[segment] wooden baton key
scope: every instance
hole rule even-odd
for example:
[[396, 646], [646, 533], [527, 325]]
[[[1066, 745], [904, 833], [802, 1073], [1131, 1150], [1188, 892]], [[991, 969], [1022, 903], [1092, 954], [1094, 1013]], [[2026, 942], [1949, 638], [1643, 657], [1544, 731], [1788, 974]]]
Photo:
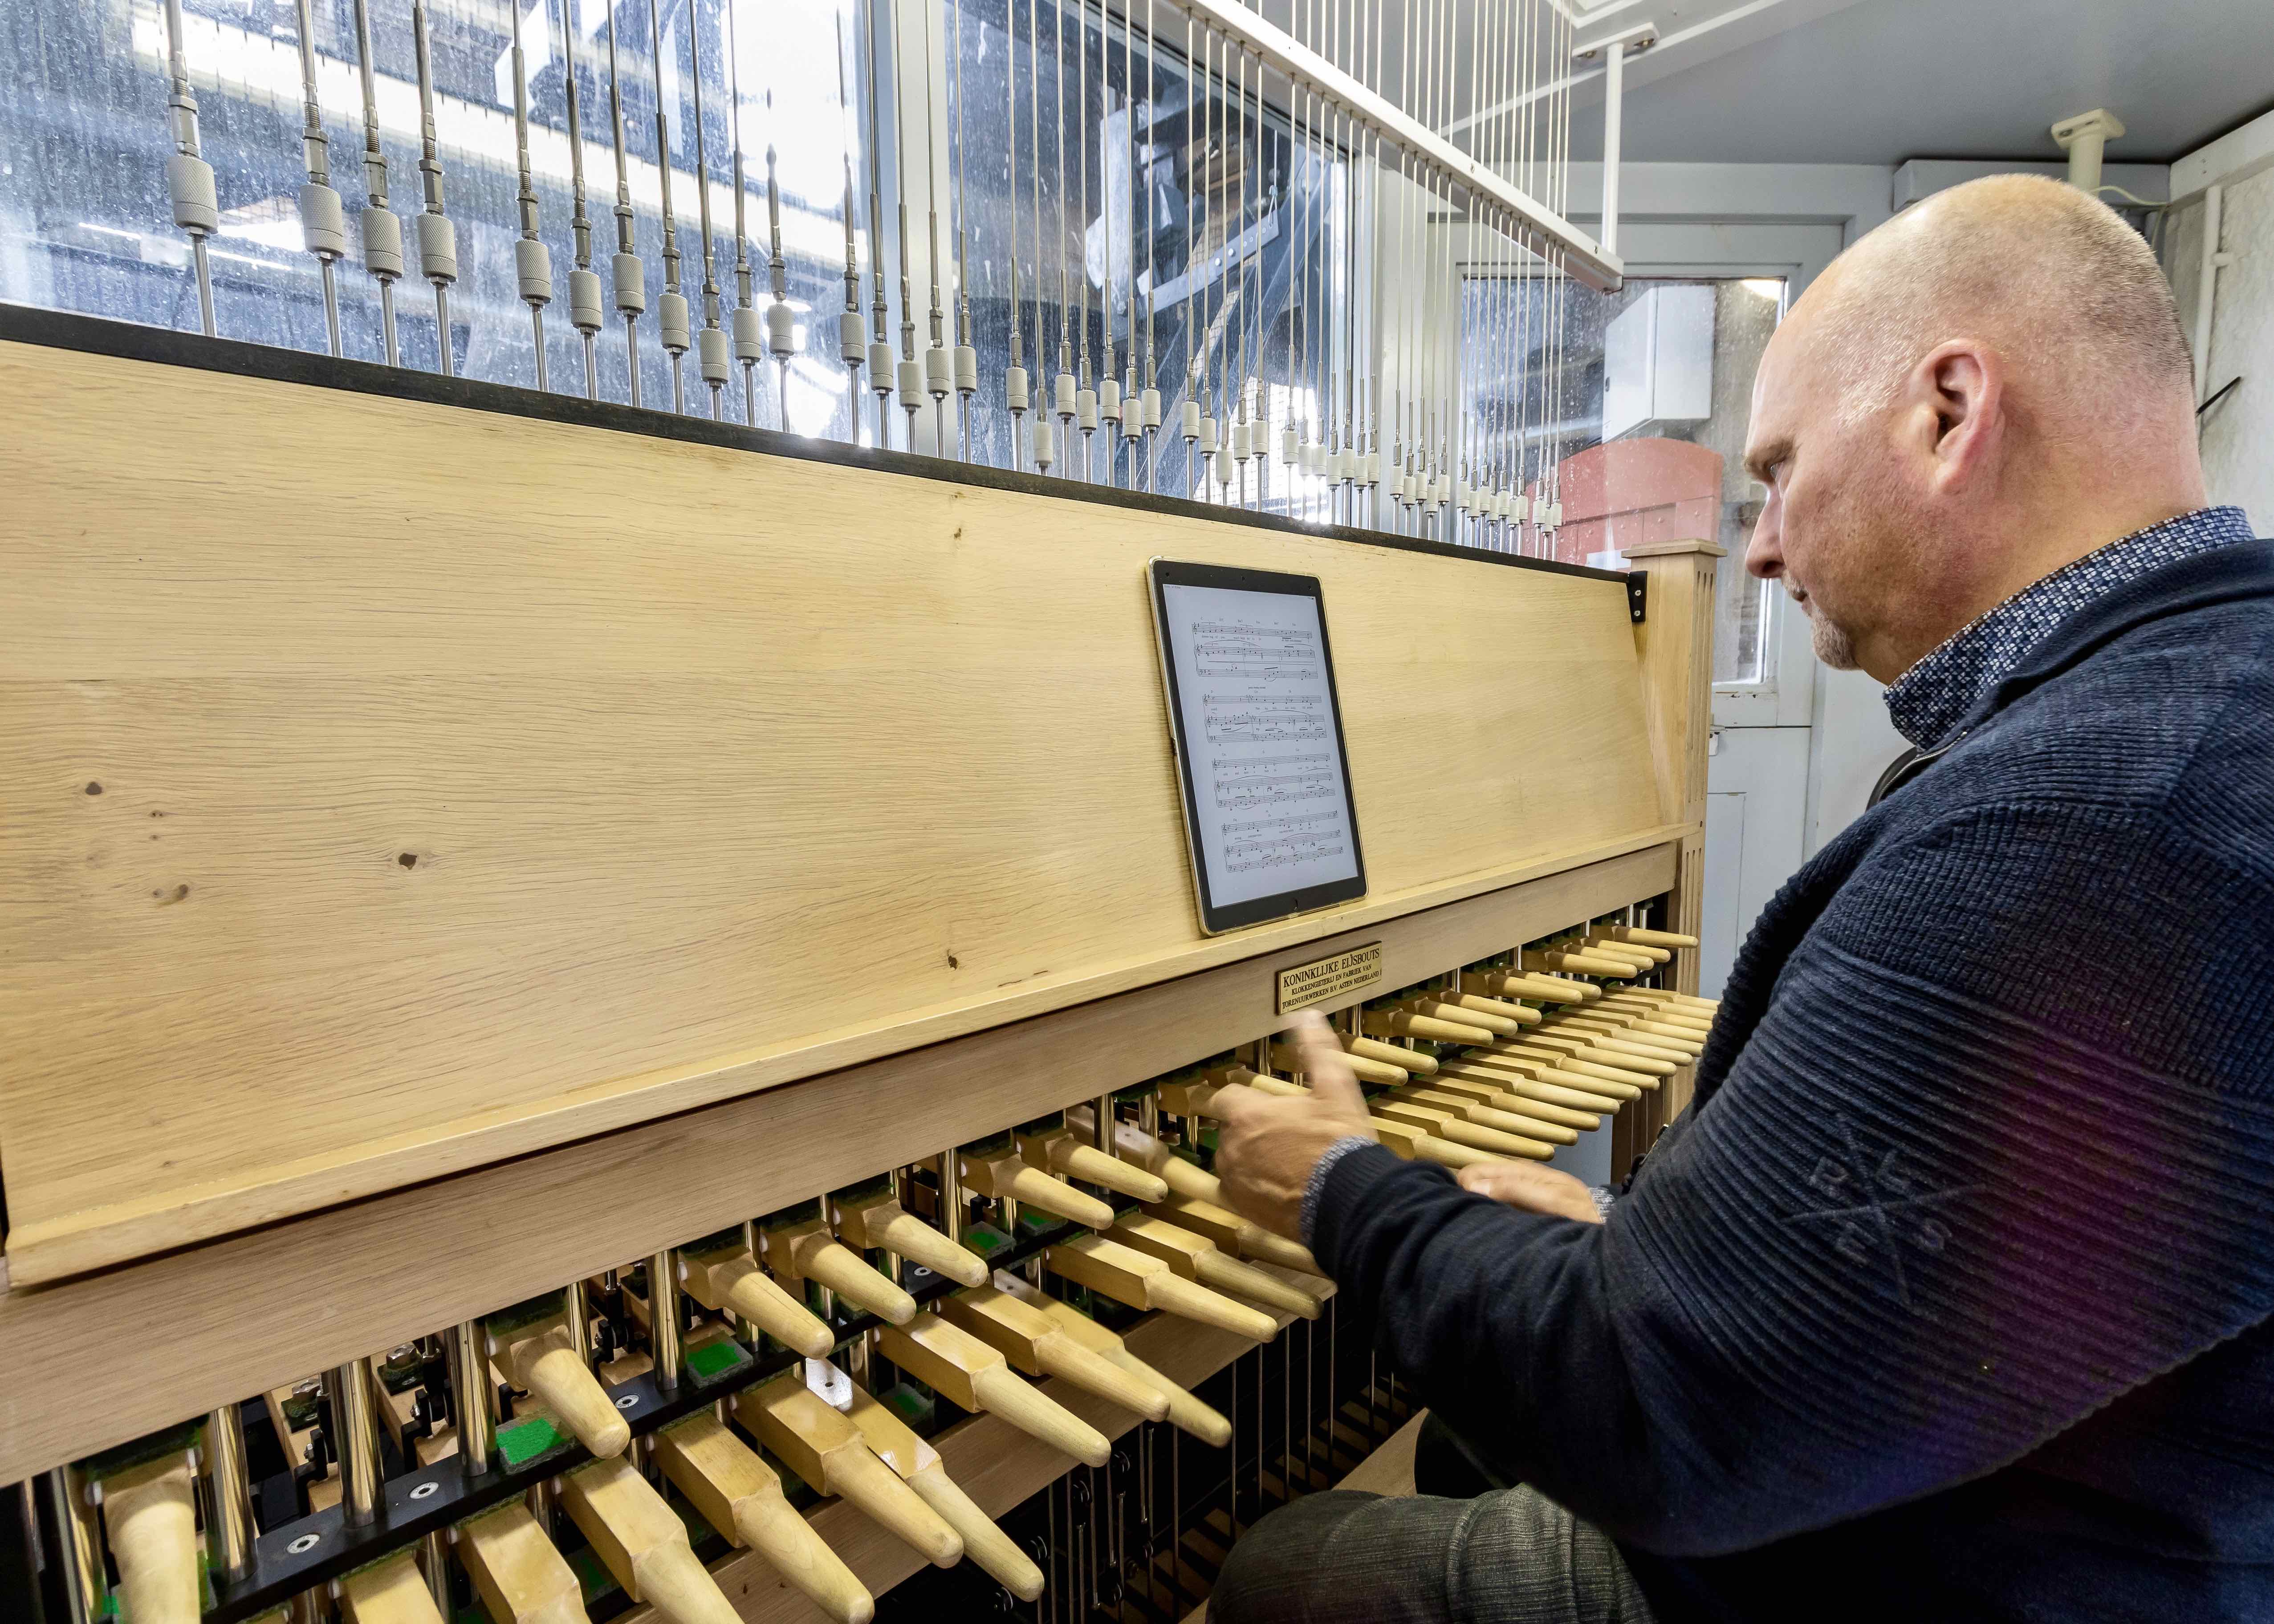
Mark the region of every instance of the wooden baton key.
[[838, 1624], [866, 1624], [874, 1616], [874, 1598], [787, 1499], [778, 1474], [712, 1412], [704, 1410], [661, 1429], [652, 1439], [653, 1458], [680, 1492], [732, 1546], [755, 1549], [789, 1585], [800, 1591]]
[[1601, 1126], [1600, 1116], [1615, 1109], [1617, 1101], [1602, 1101], [1603, 1110], [1587, 1110], [1547, 1102], [1513, 1093], [1507, 1086], [1513, 1079], [1495, 1073], [1482, 1077], [1472, 1074], [1449, 1075], [1432, 1081], [1433, 1090], [1473, 1100], [1491, 1109], [1502, 1111], [1545, 1127], [1557, 1127], [1577, 1132], [1591, 1132]]
[[1418, 1127], [1435, 1138], [1516, 1160], [1546, 1161], [1554, 1155], [1554, 1144], [1474, 1124], [1458, 1109], [1432, 1105], [1402, 1094], [1386, 1095], [1369, 1103], [1375, 1115]]
[[1427, 1041], [1458, 1044], [1489, 1043], [1497, 1034], [1491, 1029], [1467, 1020], [1456, 1021], [1417, 1014], [1401, 1008], [1366, 1011], [1361, 1018], [1362, 1029], [1368, 1034], [1379, 1038], [1406, 1036]]
[[1111, 1224], [1115, 1212], [1108, 1203], [1077, 1190], [1065, 1181], [1026, 1162], [1013, 1138], [1007, 1135], [961, 1148], [958, 1154], [958, 1180], [966, 1191], [985, 1197], [1014, 1199], [1026, 1206], [1093, 1229], [1104, 1229]]
[[1700, 945], [1699, 938], [1692, 936], [1639, 927], [1615, 925], [1607, 928], [1608, 934], [1621, 940], [1669, 949], [1695, 949]]
[[905, 1210], [888, 1181], [832, 1198], [831, 1206], [837, 1235], [846, 1244], [858, 1249], [885, 1251], [966, 1285], [983, 1284], [988, 1276], [985, 1264], [976, 1255], [915, 1215]]
[[561, 1478], [560, 1500], [605, 1566], [632, 1600], [646, 1602], [672, 1624], [741, 1624], [740, 1616], [692, 1550], [686, 1525], [652, 1485], [627, 1461], [611, 1457], [573, 1469]]
[[805, 1357], [825, 1357], [835, 1342], [832, 1332], [798, 1297], [766, 1274], [737, 1227], [675, 1249], [676, 1265], [681, 1291], [703, 1307], [713, 1312], [733, 1312]]
[[890, 1408], [855, 1383], [849, 1416], [873, 1452], [904, 1479], [912, 1490], [963, 1538], [966, 1556], [1022, 1601], [1037, 1600], [1046, 1583], [1043, 1572], [948, 1475], [937, 1451], [911, 1430]]
[[588, 1624], [579, 1580], [521, 1500], [516, 1499], [457, 1524], [455, 1548], [493, 1624]]
[[136, 1624], [199, 1624], [202, 1603], [192, 1463], [187, 1449], [173, 1449], [154, 1458], [100, 1475], [103, 1521], [119, 1577], [118, 1588], [126, 1617]]
[[1063, 1302], [1047, 1297], [1021, 1281], [1010, 1289], [1033, 1294], [1029, 1298], [1073, 1336], [1163, 1395], [1169, 1402], [1168, 1419], [1172, 1425], [1215, 1447], [1229, 1442], [1232, 1432], [1228, 1419], [1127, 1350], [1122, 1338]]
[[1462, 1090], [1417, 1087], [1397, 1092], [1395, 1100], [1450, 1111], [1477, 1126], [1555, 1145], [1576, 1144], [1579, 1129], [1550, 1119], [1531, 1116], [1492, 1104]]
[[1474, 1008], [1470, 1001], [1457, 1001], [1435, 996], [1425, 996], [1404, 1001], [1397, 1008], [1411, 1014], [1455, 1024], [1481, 1026], [1495, 1035], [1508, 1036], [1521, 1031], [1525, 1025], [1537, 1025], [1541, 1018], [1532, 1011], [1529, 1021], [1498, 1011], [1514, 1010], [1523, 1012], [1520, 1005], [1499, 1004], [1492, 999], [1474, 999], [1473, 1005], [1495, 1007]]
[[762, 1259], [793, 1296], [802, 1296], [802, 1282], [809, 1280], [836, 1293], [840, 1298], [891, 1323], [904, 1324], [918, 1312], [915, 1300], [899, 1284], [867, 1263], [858, 1252], [840, 1242], [818, 1214], [796, 1220], [760, 1226]]
[[[1375, 1043], [1367, 1052], [1346, 1047], [1344, 1056], [1354, 1076], [1362, 1082], [1393, 1086], [1409, 1080], [1412, 1075], [1435, 1068], [1436, 1060], [1416, 1050], [1400, 1049], [1389, 1044]], [[1291, 1047], [1274, 1041], [1269, 1047], [1269, 1064], [1284, 1071], [1299, 1070], [1299, 1057]], [[1389, 1050], [1400, 1057], [1395, 1061], [1380, 1057], [1378, 1051]]]
[[1158, 1310], [1221, 1328], [1254, 1342], [1268, 1342], [1276, 1334], [1277, 1325], [1265, 1313], [1178, 1275], [1163, 1259], [1106, 1237], [1092, 1236], [1047, 1249], [1044, 1265], [1071, 1281], [1141, 1310]]
[[1321, 1300], [1265, 1271], [1223, 1253], [1214, 1239], [1141, 1210], [1122, 1214], [1109, 1234], [1117, 1241], [1165, 1261], [1178, 1275], [1239, 1300], [1308, 1320], [1319, 1318]]
[[[1426, 1075], [1434, 1071], [1437, 1064], [1435, 1057], [1410, 1048], [1382, 1041], [1378, 1039], [1337, 1031], [1335, 1036], [1348, 1057], [1374, 1061], [1410, 1073]], [[1394, 1082], [1400, 1079], [1391, 1078], [1363, 1078], [1362, 1079]]]
[[[1472, 980], [1489, 994], [1551, 1004], [1576, 1004], [1593, 1002], [1606, 996], [1594, 983], [1545, 975], [1495, 970], [1475, 975]], [[1472, 978], [1464, 976], [1464, 986], [1468, 985]]]
[[1246, 1259], [1324, 1278], [1322, 1270], [1306, 1247], [1261, 1228], [1215, 1200], [1172, 1192], [1165, 1201], [1148, 1205], [1144, 1210], [1184, 1229], [1206, 1236], [1222, 1248], [1235, 1251]]
[[487, 1357], [516, 1387], [532, 1395], [597, 1458], [619, 1455], [630, 1440], [629, 1426], [587, 1364], [584, 1350], [575, 1345], [568, 1316], [567, 1291], [583, 1289], [573, 1284], [485, 1317], [483, 1323]]
[[337, 1583], [342, 1615], [346, 1624], [446, 1624], [411, 1550], [403, 1550], [343, 1575]]
[[[844, 1499], [936, 1567], [953, 1568], [963, 1556], [962, 1538], [915, 1494], [902, 1479], [871, 1450], [855, 1424], [809, 1389], [796, 1371], [737, 1395], [732, 1402], [735, 1417], [797, 1477], [821, 1493]], [[879, 1336], [900, 1335], [888, 1327]]]
[[1031, 1378], [1056, 1377], [1147, 1419], [1159, 1422], [1168, 1415], [1166, 1399], [1073, 1338], [1042, 1312], [992, 1286], [983, 1286], [942, 1300], [937, 1306], [943, 1318], [1001, 1352], [1013, 1369]]
[[1015, 1137], [1021, 1157], [1031, 1167], [1088, 1183], [1142, 1201], [1158, 1199], [1168, 1189], [1159, 1176], [1133, 1166], [1076, 1137], [1062, 1113], [1040, 1126], [1018, 1130]]
[[[1118, 1122], [1114, 1125], [1115, 1152], [1124, 1162], [1151, 1173], [1162, 1182], [1168, 1196], [1181, 1195], [1205, 1200], [1218, 1200], [1222, 1192], [1218, 1178], [1152, 1135], [1132, 1124]], [[1094, 1119], [1088, 1107], [1070, 1109], [1067, 1114], [1068, 1124], [1079, 1133], [1089, 1133]]]
[[1414, 1124], [1377, 1116], [1373, 1121], [1378, 1140], [1403, 1159], [1428, 1161], [1456, 1169], [1478, 1163], [1509, 1161], [1505, 1156], [1445, 1140]]
[[[905, 1327], [883, 1327], [878, 1334], [878, 1349], [885, 1357], [965, 1410], [992, 1414], [1018, 1429], [1092, 1466], [1103, 1466], [1111, 1451], [1104, 1435], [1014, 1374], [1002, 1352], [937, 1314], [926, 1312]], [[1094, 1237], [1073, 1244], [1089, 1244]]]

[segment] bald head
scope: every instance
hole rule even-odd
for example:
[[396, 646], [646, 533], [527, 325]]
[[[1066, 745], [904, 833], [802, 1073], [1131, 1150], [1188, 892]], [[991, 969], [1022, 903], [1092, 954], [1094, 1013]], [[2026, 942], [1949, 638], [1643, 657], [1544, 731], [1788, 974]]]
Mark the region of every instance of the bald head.
[[2067, 433], [2087, 432], [2149, 395], [2169, 403], [2192, 394], [2192, 362], [2171, 289], [2148, 243], [2105, 205], [2066, 184], [2037, 175], [1988, 177], [1939, 194], [1864, 237], [1832, 266], [1800, 304], [1796, 335], [1837, 366], [1851, 406], [1885, 403], [1916, 361], [1944, 339], [1968, 334], [1998, 343], [2007, 355], [2013, 386], [2026, 383], [2045, 406], [2073, 409], [2079, 421], [2047, 426]]
[[2202, 478], [2194, 447], [2192, 365], [2170, 290], [2146, 242], [2097, 199], [2050, 178], [2007, 175], [1940, 193], [1863, 237], [1819, 277], [1774, 336], [1758, 374], [1747, 462], [1772, 492], [1746, 560], [1754, 573], [1782, 579], [1811, 616], [1821, 656], [1889, 680], [1978, 614], [2059, 566], [2141, 527], [2203, 504]]

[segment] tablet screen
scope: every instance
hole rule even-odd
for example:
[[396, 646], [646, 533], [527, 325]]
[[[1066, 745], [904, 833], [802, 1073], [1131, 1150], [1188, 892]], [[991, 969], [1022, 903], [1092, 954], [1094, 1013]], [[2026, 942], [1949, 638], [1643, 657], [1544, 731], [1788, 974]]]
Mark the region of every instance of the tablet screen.
[[1203, 929], [1211, 932], [1310, 910], [1364, 894], [1363, 869], [1320, 586], [1314, 577], [1155, 560], [1152, 568], [1155, 603]]

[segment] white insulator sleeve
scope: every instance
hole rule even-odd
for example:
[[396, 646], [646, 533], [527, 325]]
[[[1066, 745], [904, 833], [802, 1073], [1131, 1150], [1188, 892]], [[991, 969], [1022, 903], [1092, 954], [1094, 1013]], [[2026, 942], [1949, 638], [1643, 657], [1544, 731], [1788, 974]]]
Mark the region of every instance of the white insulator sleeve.
[[1199, 430], [1200, 449], [1203, 456], [1213, 456], [1218, 448], [1218, 422], [1211, 416], [1203, 414], [1201, 418]]
[[455, 282], [458, 274], [454, 223], [446, 215], [424, 211], [416, 217], [422, 275], [432, 282]]
[[570, 270], [568, 280], [571, 323], [580, 331], [594, 334], [601, 327], [604, 318], [604, 304], [601, 282], [597, 274], [586, 268], [580, 267]]
[[881, 393], [890, 390], [895, 365], [890, 345], [884, 341], [870, 342], [867, 350], [867, 364], [871, 378], [871, 387]]
[[953, 388], [953, 357], [946, 348], [934, 347], [924, 351], [923, 358], [927, 391], [937, 399], [944, 399]]
[[168, 156], [167, 173], [176, 225], [183, 229], [209, 234], [218, 228], [217, 198], [213, 167], [203, 159], [177, 152]]
[[[736, 306], [733, 312], [733, 348], [735, 357], [744, 363], [754, 363], [763, 358], [764, 354], [762, 313], [754, 306]], [[860, 353], [856, 346], [855, 357]]]
[[956, 390], [962, 394], [976, 393], [979, 380], [977, 351], [974, 346], [960, 345], [953, 350], [953, 375]]
[[1233, 482], [1234, 471], [1230, 451], [1220, 449], [1216, 455], [1216, 477], [1219, 485], [1229, 485]]
[[1552, 529], [1560, 528], [1563, 523], [1562, 513], [1562, 506], [1559, 500], [1551, 504], [1547, 508], [1547, 523]]
[[1311, 443], [1302, 447], [1301, 462], [1304, 468], [1315, 476], [1325, 476], [1329, 463], [1329, 453], [1323, 443]]
[[1037, 411], [1033, 426], [1033, 456], [1037, 468], [1046, 470], [1054, 462], [1055, 447], [1055, 432], [1048, 414]]
[[525, 302], [537, 305], [550, 304], [553, 295], [548, 249], [541, 240], [517, 237], [515, 247], [519, 296]]
[[366, 207], [359, 215], [365, 267], [374, 277], [399, 279], [405, 270], [401, 219], [384, 208]]
[[1119, 423], [1123, 417], [1121, 387], [1118, 380], [1109, 378], [1101, 380], [1097, 400], [1099, 416], [1103, 420]]
[[1183, 403], [1181, 410], [1181, 432], [1187, 440], [1197, 440], [1202, 431], [1203, 418], [1199, 404], [1188, 399]]
[[723, 385], [730, 379], [731, 359], [728, 336], [725, 331], [714, 327], [704, 327], [697, 336], [700, 373], [706, 382], [715, 385]]
[[1142, 391], [1141, 399], [1143, 419], [1141, 427], [1156, 429], [1162, 425], [1163, 403], [1159, 389], [1149, 387]]
[[1246, 421], [1235, 419], [1231, 425], [1231, 449], [1236, 460], [1242, 463], [1247, 462], [1254, 455], [1254, 425]]
[[786, 301], [776, 301], [766, 307], [764, 318], [769, 348], [777, 359], [786, 359], [794, 353], [795, 326], [794, 311]]
[[1081, 388], [1077, 391], [1075, 414], [1077, 426], [1084, 432], [1094, 432], [1099, 425], [1097, 395], [1094, 389]]
[[347, 252], [343, 207], [340, 194], [330, 186], [310, 183], [301, 185], [298, 199], [305, 244], [307, 251], [327, 259], [337, 259]]
[[1007, 410], [1015, 412], [1022, 412], [1028, 408], [1028, 377], [1025, 368], [1013, 365], [1005, 370], [1005, 405]]
[[666, 290], [659, 297], [657, 308], [660, 342], [668, 352], [680, 353], [690, 347], [692, 341], [689, 305], [683, 295]]
[[857, 366], [863, 361], [865, 351], [864, 328], [860, 316], [855, 312], [848, 311], [840, 313], [839, 323], [840, 356], [847, 366]]
[[637, 255], [618, 252], [613, 258], [612, 267], [614, 298], [618, 310], [629, 315], [636, 315], [646, 309], [644, 266]]
[[1061, 372], [1054, 379], [1054, 409], [1057, 415], [1063, 418], [1070, 418], [1074, 416], [1077, 409], [1077, 382], [1072, 372]]
[[924, 399], [924, 381], [922, 363], [913, 358], [899, 361], [896, 371], [897, 388], [903, 408], [915, 408]]

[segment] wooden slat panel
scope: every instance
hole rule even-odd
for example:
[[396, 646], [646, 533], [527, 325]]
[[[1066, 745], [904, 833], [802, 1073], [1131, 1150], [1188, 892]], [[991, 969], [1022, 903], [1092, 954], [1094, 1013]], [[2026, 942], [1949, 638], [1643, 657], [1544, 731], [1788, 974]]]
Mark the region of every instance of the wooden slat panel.
[[1096, 1094], [1157, 1076], [1272, 1030], [1276, 972], [1346, 945], [1381, 942], [1386, 985], [1401, 985], [1663, 891], [1675, 879], [1675, 838], [1592, 863], [1572, 853], [1534, 878], [1448, 905], [929, 1047], [59, 1283], [0, 1294], [0, 1483], [8, 1482], [557, 1286]]
[[[0, 580], [0, 1144], [16, 1278], [45, 1281], [1133, 988], [1498, 883], [1558, 853], [1657, 838], [1658, 793], [1624, 597], [1616, 584], [335, 390], [3, 344]], [[1206, 943], [1193, 921], [1140, 569], [1154, 553], [1315, 573], [1325, 580], [1374, 898], [1343, 914]]]

